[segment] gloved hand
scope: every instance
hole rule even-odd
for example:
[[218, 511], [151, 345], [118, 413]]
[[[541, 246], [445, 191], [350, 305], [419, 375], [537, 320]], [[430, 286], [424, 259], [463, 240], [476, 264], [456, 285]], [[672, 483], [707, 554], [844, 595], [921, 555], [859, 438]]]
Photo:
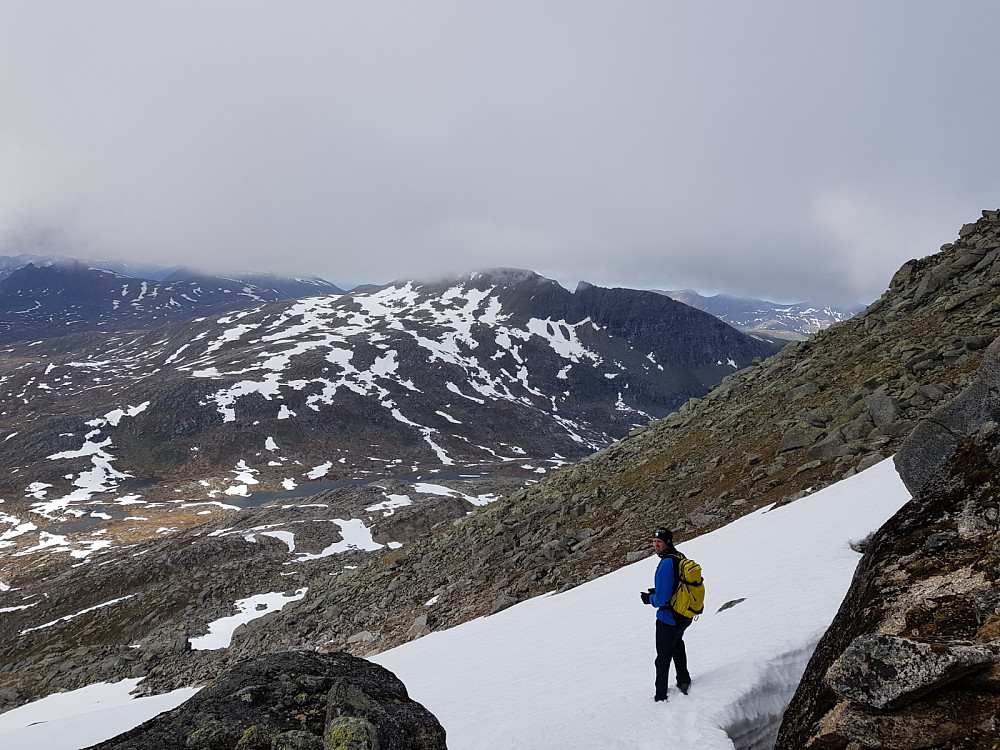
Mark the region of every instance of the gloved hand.
[[642, 602], [646, 605], [650, 605], [650, 600], [651, 592], [647, 591], [648, 592], [641, 592], [640, 595]]

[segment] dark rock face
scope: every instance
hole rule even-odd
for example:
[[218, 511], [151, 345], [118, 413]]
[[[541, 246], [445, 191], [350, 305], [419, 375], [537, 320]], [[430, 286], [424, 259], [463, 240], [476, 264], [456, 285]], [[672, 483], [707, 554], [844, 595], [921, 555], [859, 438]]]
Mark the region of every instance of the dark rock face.
[[911, 433], [896, 456], [896, 467], [914, 498], [879, 530], [863, 558], [842, 607], [817, 648], [784, 718], [776, 747], [782, 749], [977, 748], [1000, 733], [1000, 699], [993, 676], [1000, 633], [1000, 546], [996, 489], [1000, 484], [1000, 450], [1000, 340], [988, 347], [974, 383], [949, 404], [934, 412]]
[[115, 738], [94, 746], [91, 750], [293, 750], [445, 750], [445, 730], [429, 711], [409, 698], [404, 685], [390, 671], [365, 660], [341, 653], [288, 652], [268, 655], [234, 666], [181, 706]]
[[[901, 451], [896, 461], [900, 476], [913, 496], [931, 493], [939, 493], [960, 490], [967, 479], [963, 472], [949, 470], [964, 441], [978, 437], [977, 443], [996, 440], [1000, 418], [1000, 406], [996, 391], [1000, 378], [1000, 358], [991, 346], [979, 369], [977, 380], [952, 403], [936, 411], [932, 419], [922, 422], [914, 433], [905, 451]], [[986, 463], [997, 463], [991, 456]]]

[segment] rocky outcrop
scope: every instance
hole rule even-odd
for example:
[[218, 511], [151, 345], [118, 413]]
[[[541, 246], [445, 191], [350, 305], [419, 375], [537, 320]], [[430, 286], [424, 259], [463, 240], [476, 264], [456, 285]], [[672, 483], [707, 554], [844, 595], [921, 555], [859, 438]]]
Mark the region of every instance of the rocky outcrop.
[[908, 705], [923, 696], [959, 679], [967, 674], [988, 669], [1000, 661], [996, 648], [970, 643], [942, 641], [923, 642], [884, 633], [871, 633], [858, 636], [828, 670], [825, 679], [829, 687], [840, 696], [872, 709], [896, 709]]
[[950, 404], [934, 412], [913, 431], [896, 456], [896, 467], [914, 498], [873, 537], [841, 609], [818, 646], [784, 719], [776, 748], [788, 750], [806, 748], [866, 750], [908, 748], [979, 748], [1000, 735], [1000, 687], [996, 666], [1000, 649], [1000, 520], [996, 492], [1000, 479], [1000, 340], [989, 346], [974, 383]]
[[445, 730], [431, 713], [408, 696], [404, 685], [389, 670], [351, 655], [291, 652], [268, 655], [233, 667], [179, 707], [113, 739], [93, 746], [92, 750], [445, 750]]

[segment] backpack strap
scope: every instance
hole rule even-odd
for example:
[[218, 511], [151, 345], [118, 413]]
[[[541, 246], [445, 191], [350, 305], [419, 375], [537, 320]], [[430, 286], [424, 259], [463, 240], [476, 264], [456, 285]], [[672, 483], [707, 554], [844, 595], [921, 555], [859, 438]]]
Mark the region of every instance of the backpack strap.
[[674, 560], [674, 577], [671, 598], [672, 599], [674, 594], [676, 594], [681, 582], [681, 561], [686, 558], [681, 552], [667, 554], [667, 556]]

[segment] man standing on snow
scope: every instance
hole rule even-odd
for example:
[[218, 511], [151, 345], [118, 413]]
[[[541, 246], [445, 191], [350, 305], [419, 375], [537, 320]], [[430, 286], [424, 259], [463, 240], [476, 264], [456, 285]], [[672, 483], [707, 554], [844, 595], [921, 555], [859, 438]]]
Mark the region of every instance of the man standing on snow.
[[677, 685], [683, 694], [687, 694], [692, 680], [688, 671], [683, 633], [692, 620], [673, 611], [670, 604], [678, 576], [678, 550], [674, 547], [672, 531], [660, 526], [653, 534], [653, 548], [660, 559], [654, 577], [654, 588], [641, 593], [642, 602], [657, 607], [655, 640], [657, 655], [655, 662], [656, 673], [654, 701], [667, 701], [670, 663], [674, 663], [677, 674]]

